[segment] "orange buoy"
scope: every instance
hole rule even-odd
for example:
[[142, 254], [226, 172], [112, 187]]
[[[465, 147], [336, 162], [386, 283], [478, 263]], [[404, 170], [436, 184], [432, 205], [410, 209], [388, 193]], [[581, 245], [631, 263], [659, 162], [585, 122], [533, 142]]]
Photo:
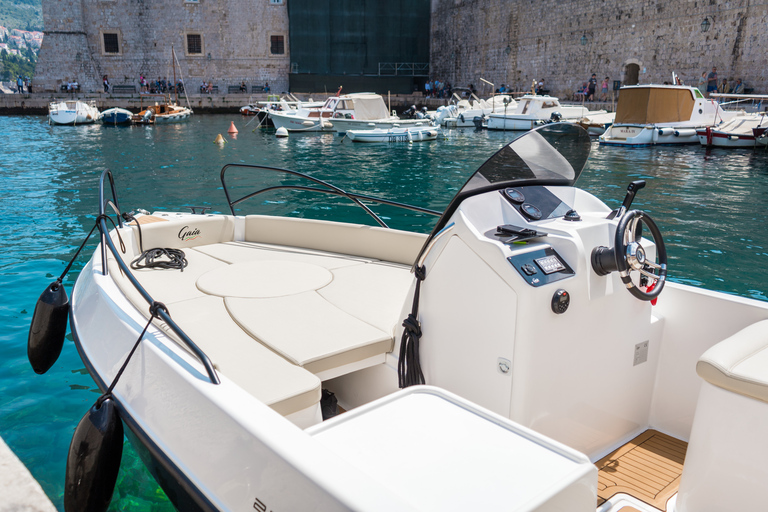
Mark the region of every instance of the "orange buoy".
[[232, 120], [230, 128], [228, 129], [228, 133], [238, 133], [238, 131], [234, 124], [234, 120], [233, 122]]

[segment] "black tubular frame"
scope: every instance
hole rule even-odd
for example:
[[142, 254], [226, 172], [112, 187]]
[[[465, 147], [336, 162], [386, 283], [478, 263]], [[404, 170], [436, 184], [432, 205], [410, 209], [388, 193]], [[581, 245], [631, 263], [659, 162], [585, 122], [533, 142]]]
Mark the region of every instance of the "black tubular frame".
[[[121, 257], [110, 236], [105, 216], [105, 210], [108, 205], [117, 213], [119, 228], [123, 227], [113, 176], [110, 170], [105, 170], [100, 177], [99, 202], [99, 226], [101, 242], [102, 272], [104, 276], [108, 276], [107, 259], [107, 247], [112, 252], [118, 265], [131, 283], [142, 296], [149, 306], [156, 302], [141, 285]], [[209, 379], [212, 384], [220, 384], [220, 380], [210, 359], [184, 332], [164, 309], [159, 308], [157, 316], [166, 323], [169, 327], [192, 352], [204, 366]], [[112, 200], [105, 200], [104, 193], [105, 177], [109, 178], [112, 196]]]
[[[234, 206], [246, 200], [266, 192], [282, 189], [300, 190], [345, 197], [360, 207], [382, 227], [389, 228], [387, 224], [362, 201], [368, 201], [380, 204], [387, 205], [436, 216], [441, 216], [443, 212], [433, 210], [365, 195], [348, 192], [326, 182], [297, 171], [273, 167], [244, 164], [227, 164], [222, 169], [220, 175], [221, 181], [231, 213], [235, 216]], [[305, 179], [326, 188], [321, 188], [299, 185], [280, 185], [267, 187], [234, 200], [230, 197], [225, 178], [225, 173], [230, 168], [238, 168], [259, 171], [282, 173]]]

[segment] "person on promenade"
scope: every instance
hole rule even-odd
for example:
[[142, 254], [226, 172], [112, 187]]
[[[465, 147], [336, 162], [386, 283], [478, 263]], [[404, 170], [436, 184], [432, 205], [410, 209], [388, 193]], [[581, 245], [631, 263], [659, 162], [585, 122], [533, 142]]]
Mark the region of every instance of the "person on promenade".
[[705, 94], [706, 90], [707, 78], [706, 76], [707, 74], [705, 70], [701, 75], [698, 80], [697, 87], [702, 94], [703, 95]]
[[265, 93], [269, 93], [270, 92], [270, 88], [268, 82], [265, 82], [264, 91]]
[[721, 83], [721, 84], [718, 88], [718, 92], [723, 94], [727, 94], [730, 93], [730, 87], [726, 78], [724, 78]]
[[741, 78], [737, 79], [733, 89], [731, 92], [734, 94], [744, 94], [744, 83], [743, 85]]
[[103, 77], [103, 84], [104, 92], [106, 93], [110, 92], [109, 91], [110, 84], [108, 79], [108, 75], [105, 74]]
[[16, 82], [17, 82], [17, 89], [19, 94], [23, 94], [24, 92], [24, 88], [23, 81], [21, 75], [19, 75]]
[[594, 101], [594, 97], [596, 89], [597, 83], [596, 75], [597, 74], [593, 73], [590, 78], [588, 82], [588, 86], [587, 101]]
[[603, 102], [607, 102], [608, 92], [609, 77], [605, 77], [603, 81], [601, 83], [601, 92], [600, 101]]
[[247, 92], [247, 87], [244, 81], [241, 81], [240, 88], [239, 87], [240, 92]]
[[717, 68], [713, 67], [711, 72], [707, 76], [707, 94], [717, 91], [718, 85], [717, 86], [718, 81]]

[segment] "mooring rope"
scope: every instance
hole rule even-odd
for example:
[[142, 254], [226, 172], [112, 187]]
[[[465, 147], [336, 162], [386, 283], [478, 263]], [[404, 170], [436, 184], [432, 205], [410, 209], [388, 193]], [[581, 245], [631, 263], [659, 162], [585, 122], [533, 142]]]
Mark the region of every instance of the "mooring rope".
[[96, 407], [99, 408], [104, 401], [112, 397], [112, 391], [118, 382], [129, 362], [139, 345], [153, 320], [158, 317], [158, 311], [161, 309], [169, 314], [167, 307], [163, 303], [155, 301], [150, 306], [150, 317], [143, 330], [134, 344], [126, 359], [117, 373], [113, 381], [104, 394], [100, 396], [96, 403]]

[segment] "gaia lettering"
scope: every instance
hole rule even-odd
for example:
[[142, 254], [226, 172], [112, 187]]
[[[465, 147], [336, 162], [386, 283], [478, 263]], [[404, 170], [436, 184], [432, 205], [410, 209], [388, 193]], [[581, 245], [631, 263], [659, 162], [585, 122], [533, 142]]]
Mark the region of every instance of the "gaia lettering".
[[189, 226], [185, 226], [178, 232], [178, 238], [183, 241], [190, 241], [200, 237], [200, 230], [197, 228], [190, 229]]

